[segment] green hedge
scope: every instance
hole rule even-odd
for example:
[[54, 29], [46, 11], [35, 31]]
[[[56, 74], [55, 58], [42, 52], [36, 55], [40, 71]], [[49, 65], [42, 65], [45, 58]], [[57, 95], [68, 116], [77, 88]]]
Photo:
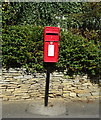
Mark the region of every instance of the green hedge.
[[[6, 29], [3, 29], [3, 43], [2, 47], [3, 59], [3, 67], [5, 67], [8, 69], [11, 67], [23, 67], [34, 72], [37, 71], [45, 71], [47, 66], [47, 64], [43, 62], [43, 27], [39, 26], [28, 25], [24, 26], [25, 25], [20, 25], [18, 26], [11, 26]], [[56, 70], [61, 71], [67, 70], [67, 74], [71, 74], [69, 75], [76, 74], [86, 74], [98, 76], [100, 73], [100, 64], [99, 55], [100, 53], [99, 44], [94, 44], [93, 41], [89, 41], [81, 36], [75, 35], [69, 32], [61, 30], [60, 44], [59, 47], [59, 62], [53, 65], [52, 71]]]
[[31, 26], [26, 25], [28, 26], [12, 26], [5, 30], [4, 29], [3, 36], [3, 66], [7, 68], [14, 67], [24, 67], [28, 69], [28, 68], [32, 68], [36, 70], [44, 69], [43, 68], [43, 28], [39, 27]]
[[94, 44], [94, 41], [89, 41], [81, 36], [75, 35], [71, 34], [73, 33], [67, 32], [62, 32], [61, 34], [60, 51], [59, 57], [59, 61], [58, 65], [62, 67], [63, 65], [66, 70], [67, 68], [67, 73], [70, 74], [88, 74], [89, 76], [93, 75], [95, 76], [99, 76], [100, 72], [101, 72], [100, 69], [100, 62], [99, 57], [100, 59], [100, 55], [99, 42], [98, 44]]

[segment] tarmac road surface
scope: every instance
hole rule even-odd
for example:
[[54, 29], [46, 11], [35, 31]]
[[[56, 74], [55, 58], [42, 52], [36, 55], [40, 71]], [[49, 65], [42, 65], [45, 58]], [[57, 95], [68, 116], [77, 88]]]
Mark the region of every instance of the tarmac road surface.
[[[71, 100], [66, 101], [65, 104], [66, 112], [64, 114], [58, 115], [46, 115], [36, 114], [36, 111], [35, 114], [33, 109], [33, 113], [29, 112], [28, 109], [29, 104], [34, 104], [35, 107], [37, 101], [37, 105], [40, 101], [41, 100], [33, 100], [27, 101], [27, 100], [25, 101], [8, 101], [10, 102], [5, 101], [5, 103], [3, 100], [1, 108], [2, 110], [2, 118], [100, 118], [100, 112], [99, 110], [100, 104], [99, 100], [93, 101], [69, 101]], [[57, 99], [54, 100], [59, 102], [58, 103], [62, 105], [64, 102], [65, 101], [60, 100], [60, 101]], [[52, 104], [49, 100], [49, 106], [51, 103], [51, 105], [55, 102], [52, 102]], [[61, 111], [61, 106], [60, 109]], [[41, 109], [40, 107], [39, 109]], [[43, 105], [43, 102], [42, 103]]]

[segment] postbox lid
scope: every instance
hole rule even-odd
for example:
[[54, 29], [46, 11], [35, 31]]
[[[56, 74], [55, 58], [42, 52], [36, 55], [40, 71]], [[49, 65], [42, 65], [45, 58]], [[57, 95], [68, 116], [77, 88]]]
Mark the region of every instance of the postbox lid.
[[51, 34], [51, 32], [55, 33], [55, 32], [59, 33], [60, 32], [60, 28], [58, 27], [45, 26], [44, 28], [45, 32], [50, 32]]

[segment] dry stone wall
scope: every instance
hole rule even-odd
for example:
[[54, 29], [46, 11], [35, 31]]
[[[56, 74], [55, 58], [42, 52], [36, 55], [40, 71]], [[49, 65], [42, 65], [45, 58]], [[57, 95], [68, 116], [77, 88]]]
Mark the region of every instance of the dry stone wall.
[[[2, 74], [0, 74], [1, 81], [0, 85], [0, 89], [1, 87], [2, 91], [0, 91], [0, 99], [1, 97], [3, 101], [7, 101], [24, 100], [32, 100], [38, 98], [44, 98], [45, 94], [45, 89], [46, 73], [36, 73], [32, 75], [33, 74], [26, 74], [25, 70], [20, 68], [14, 68], [16, 69], [10, 68], [8, 71], [5, 69], [2, 70]], [[78, 75], [73, 78], [71, 78], [68, 76], [67, 76], [60, 72], [55, 72], [51, 74], [50, 81], [49, 97], [52, 98], [62, 98], [66, 100], [70, 99], [83, 100], [92, 100], [99, 99], [99, 89], [98, 84], [93, 84], [90, 82], [90, 78], [89, 80], [86, 75], [84, 76], [80, 76]]]

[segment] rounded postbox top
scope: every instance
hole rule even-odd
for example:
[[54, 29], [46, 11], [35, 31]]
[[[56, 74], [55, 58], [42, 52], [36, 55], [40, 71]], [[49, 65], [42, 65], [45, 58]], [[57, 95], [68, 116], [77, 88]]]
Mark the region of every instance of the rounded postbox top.
[[49, 29], [53, 30], [51, 29], [55, 30], [53, 29], [59, 30], [61, 28], [58, 27], [46, 26], [43, 28], [48, 30]]
[[58, 27], [45, 26], [44, 29], [44, 41], [59, 41], [60, 32], [60, 28]]

